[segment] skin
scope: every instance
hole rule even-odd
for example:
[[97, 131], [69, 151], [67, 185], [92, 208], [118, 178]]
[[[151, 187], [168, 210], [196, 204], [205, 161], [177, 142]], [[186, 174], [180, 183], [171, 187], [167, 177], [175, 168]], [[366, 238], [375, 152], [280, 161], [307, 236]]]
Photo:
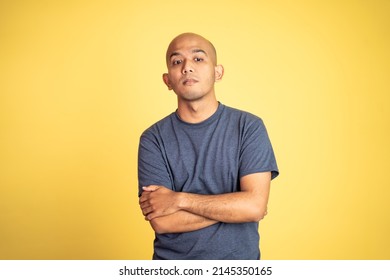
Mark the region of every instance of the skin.
[[[219, 222], [230, 223], [256, 222], [262, 220], [267, 213], [267, 205], [269, 196], [271, 177], [271, 172], [264, 172], [246, 175], [240, 179], [240, 185], [241, 191], [217, 195], [203, 195], [181, 192], [175, 192], [163, 186], [145, 186], [139, 200], [140, 206], [145, 219], [149, 221], [156, 233], [171, 233], [186, 232], [200, 229]], [[218, 107], [218, 103], [215, 93], [214, 84], [222, 79], [224, 70], [222, 65], [218, 65], [214, 46], [206, 39], [196, 34], [190, 33], [184, 33], [173, 39], [168, 48], [166, 57], [168, 72], [163, 74], [163, 80], [169, 90], [173, 90], [177, 96], [178, 104], [178, 114], [183, 121], [190, 123], [197, 123], [205, 120], [215, 113]]]

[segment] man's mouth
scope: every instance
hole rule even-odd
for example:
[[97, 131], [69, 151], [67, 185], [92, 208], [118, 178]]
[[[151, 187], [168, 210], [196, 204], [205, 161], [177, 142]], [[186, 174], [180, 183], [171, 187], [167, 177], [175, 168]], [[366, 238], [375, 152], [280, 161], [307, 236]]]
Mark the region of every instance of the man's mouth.
[[185, 79], [183, 82], [183, 85], [188, 86], [190, 86], [195, 84], [199, 81], [198, 80], [191, 78], [187, 78], [189, 79]]

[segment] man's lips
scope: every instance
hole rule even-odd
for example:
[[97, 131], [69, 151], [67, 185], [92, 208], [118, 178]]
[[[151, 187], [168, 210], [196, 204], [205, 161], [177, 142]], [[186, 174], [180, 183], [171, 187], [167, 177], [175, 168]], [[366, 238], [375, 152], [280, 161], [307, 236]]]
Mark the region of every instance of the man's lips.
[[192, 78], [188, 78], [183, 81], [183, 85], [190, 86], [195, 84], [199, 81], [197, 80]]

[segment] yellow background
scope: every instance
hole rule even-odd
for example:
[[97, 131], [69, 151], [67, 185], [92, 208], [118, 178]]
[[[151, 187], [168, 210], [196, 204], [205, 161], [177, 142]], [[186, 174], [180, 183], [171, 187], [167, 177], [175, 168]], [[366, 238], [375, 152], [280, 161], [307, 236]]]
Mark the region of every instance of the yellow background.
[[138, 208], [137, 187], [137, 150], [139, 136], [144, 129], [176, 109], [176, 98], [163, 84], [161, 74], [165, 71], [164, 54], [169, 41], [179, 33], [190, 31], [204, 35], [214, 43], [219, 55], [219, 62], [225, 66], [224, 80], [216, 85], [218, 99], [224, 104], [252, 112], [263, 118], [275, 150], [281, 174], [272, 184], [268, 216], [260, 224], [262, 255], [264, 259], [390, 259], [390, 187], [388, 173], [390, 153], [389, 119], [390, 83], [390, 0], [361, 1], [249, 0], [235, 1], [156, 1], [102, 0], [44, 1], [0, 0], [0, 259], [151, 259], [153, 232]]

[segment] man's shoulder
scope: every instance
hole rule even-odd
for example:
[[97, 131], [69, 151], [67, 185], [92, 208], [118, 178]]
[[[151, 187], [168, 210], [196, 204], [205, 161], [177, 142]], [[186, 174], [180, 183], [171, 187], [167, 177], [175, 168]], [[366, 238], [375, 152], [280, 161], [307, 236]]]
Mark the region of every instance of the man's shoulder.
[[226, 116], [231, 117], [238, 118], [236, 119], [242, 120], [246, 122], [262, 122], [262, 119], [257, 115], [248, 111], [247, 111], [233, 107], [228, 106], [224, 105], [225, 109], [224, 111], [225, 111]]
[[158, 121], [149, 126], [148, 128], [143, 131], [142, 136], [148, 135], [152, 134], [153, 135], [157, 134], [166, 129], [171, 125], [173, 120], [172, 120], [175, 114], [176, 113], [171, 113]]

